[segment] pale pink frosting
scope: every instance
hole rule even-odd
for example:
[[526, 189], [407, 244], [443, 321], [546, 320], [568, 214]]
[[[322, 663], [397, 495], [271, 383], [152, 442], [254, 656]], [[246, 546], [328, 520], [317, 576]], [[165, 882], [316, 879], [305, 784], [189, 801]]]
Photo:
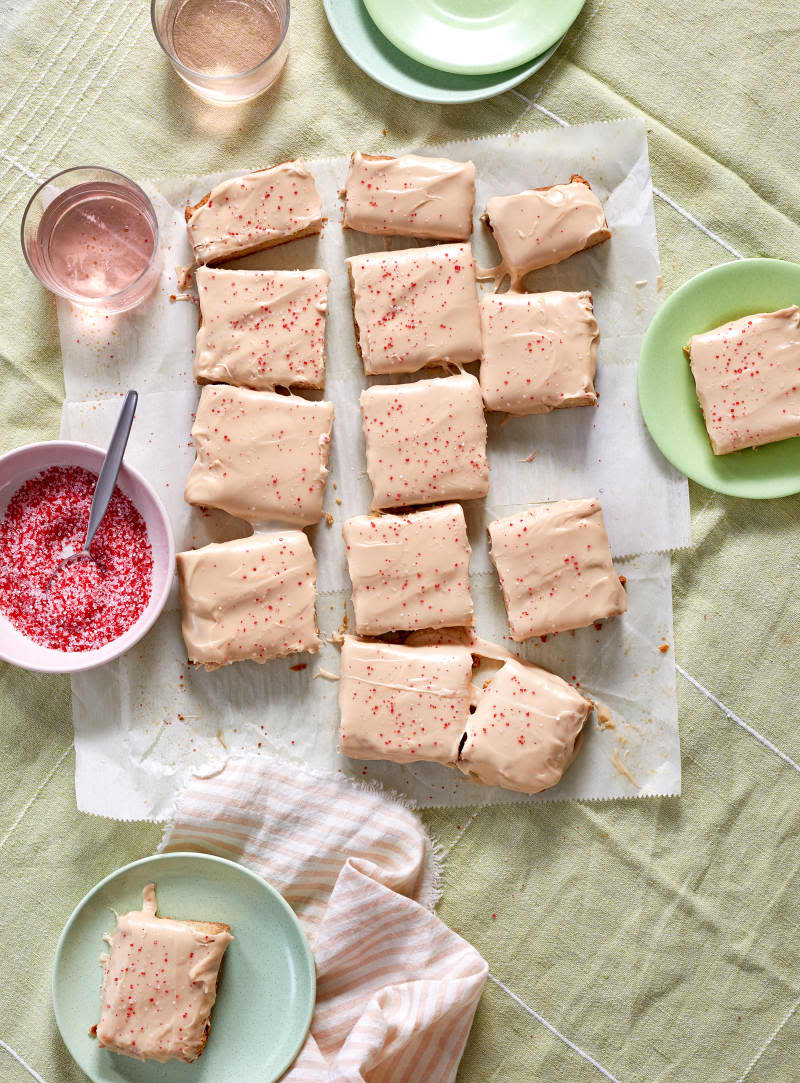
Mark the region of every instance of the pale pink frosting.
[[599, 329], [594, 317], [591, 293], [551, 292], [526, 294], [511, 292], [485, 295], [480, 302], [483, 339], [483, 358], [480, 369], [480, 380], [484, 403], [488, 409], [519, 415], [545, 413], [554, 409], [597, 404], [594, 380]]
[[496, 276], [507, 273], [511, 276], [512, 288], [517, 288], [526, 273], [559, 262], [574, 254], [608, 239], [611, 235], [602, 205], [587, 182], [575, 175], [569, 183], [557, 184], [543, 189], [529, 190], [513, 195], [490, 198], [487, 202], [485, 214], [500, 252], [502, 262]]
[[224, 954], [233, 937], [227, 930], [205, 931], [184, 921], [158, 917], [154, 885], [150, 884], [144, 888], [142, 909], [118, 916], [114, 932], [105, 938], [109, 946], [108, 955], [103, 957], [104, 975], [101, 1018], [97, 1030], [98, 1046], [139, 1059], [163, 1062], [176, 1058], [194, 1062], [202, 1051], [211, 1013], [216, 997], [218, 975]]
[[713, 452], [719, 455], [800, 435], [800, 309], [795, 305], [775, 312], [750, 315], [693, 337], [686, 348]]
[[[578, 753], [592, 704], [561, 678], [534, 665], [523, 663], [502, 647], [484, 641], [467, 628], [421, 630], [411, 634], [402, 646], [345, 637], [342, 653], [340, 694], [341, 752], [357, 759], [380, 759], [401, 762], [428, 761], [457, 766], [476, 782], [534, 794], [557, 784]], [[489, 676], [479, 688], [471, 684], [472, 658], [489, 660]]]
[[193, 211], [186, 224], [197, 264], [209, 264], [233, 258], [242, 253], [286, 242], [300, 234], [320, 232], [323, 223], [321, 201], [312, 176], [302, 158], [222, 182], [211, 190], [208, 200]]
[[399, 157], [375, 157], [356, 152], [352, 155], [345, 190], [344, 226], [363, 233], [431, 238], [439, 240], [466, 240], [472, 232], [472, 217], [475, 195], [475, 169], [473, 163], [410, 154]]
[[196, 273], [201, 315], [195, 354], [195, 377], [199, 383], [222, 383], [262, 390], [273, 390], [275, 386], [317, 388], [324, 387], [325, 333], [329, 276], [324, 270], [294, 271], [233, 270], [199, 267]]
[[518, 642], [534, 637], [587, 626], [596, 621], [623, 613], [627, 608], [626, 594], [614, 570], [600, 503], [594, 500], [566, 500], [532, 507], [520, 514], [492, 522], [488, 528], [491, 541], [491, 554], [497, 570], [505, 601], [512, 638]]
[[185, 499], [189, 504], [216, 507], [254, 524], [277, 522], [303, 526], [316, 523], [321, 517], [334, 408], [330, 402], [313, 402], [294, 396], [214, 384], [203, 387], [192, 431], [197, 457], [186, 482]]
[[356, 632], [360, 635], [380, 635], [390, 631], [472, 624], [473, 610], [469, 581], [470, 548], [463, 510], [459, 504], [449, 504], [400, 516], [389, 514], [356, 517], [346, 521], [342, 527], [353, 594]]
[[492, 643], [478, 636], [473, 627], [444, 627], [437, 629], [422, 629], [414, 631], [402, 641], [408, 646], [455, 645], [467, 647], [476, 660], [484, 659], [494, 661], [518, 660], [517, 656], [508, 651], [505, 647]]
[[210, 669], [247, 659], [261, 662], [303, 651], [316, 652], [320, 646], [315, 613], [316, 587], [316, 561], [306, 535], [297, 529], [278, 533], [262, 533], [177, 554], [177, 564], [181, 594], [182, 632], [190, 661]]
[[457, 766], [476, 781], [526, 793], [537, 793], [556, 785], [575, 758], [581, 746], [584, 726], [592, 708], [591, 704], [561, 678], [536, 666], [513, 660], [506, 661], [481, 694], [475, 712], [468, 718], [466, 739]]
[[466, 372], [453, 376], [404, 384], [372, 386], [361, 393], [361, 406], [366, 445], [367, 471], [373, 487], [373, 506], [380, 509], [482, 497], [488, 493], [489, 470], [486, 452], [486, 423], [478, 381]]
[[464, 732], [470, 706], [472, 662], [471, 654], [466, 648], [441, 646], [412, 648], [374, 641], [362, 641], [345, 635], [342, 649], [339, 700], [341, 717], [340, 748], [343, 755], [362, 760], [388, 760], [401, 763], [429, 761], [450, 765], [456, 762], [460, 740]]
[[481, 356], [481, 330], [474, 262], [470, 244], [453, 244], [397, 251], [369, 253], [348, 258], [359, 346], [367, 374], [408, 373], [446, 361], [465, 364]]

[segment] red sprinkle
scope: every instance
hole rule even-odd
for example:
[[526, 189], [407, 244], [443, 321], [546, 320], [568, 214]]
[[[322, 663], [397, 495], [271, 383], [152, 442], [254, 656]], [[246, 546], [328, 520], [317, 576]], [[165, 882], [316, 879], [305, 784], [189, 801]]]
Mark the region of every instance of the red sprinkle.
[[90, 549], [94, 560], [73, 561], [55, 576], [47, 591], [47, 584], [61, 558], [82, 548], [97, 476], [79, 467], [52, 467], [26, 482], [12, 497], [0, 528], [0, 609], [19, 632], [43, 646], [64, 651], [82, 651], [101, 647], [122, 635], [142, 615], [152, 591], [152, 554], [144, 520], [130, 500], [117, 488]]

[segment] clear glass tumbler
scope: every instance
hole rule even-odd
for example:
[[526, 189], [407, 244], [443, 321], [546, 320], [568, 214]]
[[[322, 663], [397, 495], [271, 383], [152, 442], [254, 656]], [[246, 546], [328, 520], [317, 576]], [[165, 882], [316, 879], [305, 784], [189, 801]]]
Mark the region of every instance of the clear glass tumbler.
[[150, 292], [160, 276], [161, 264], [157, 218], [150, 200], [139, 186], [119, 172], [95, 166], [85, 166], [63, 170], [43, 183], [31, 197], [22, 218], [21, 237], [23, 252], [30, 269], [49, 290], [78, 304], [111, 313], [124, 311], [140, 303]]
[[156, 38], [178, 74], [193, 91], [203, 98], [217, 104], [237, 104], [253, 98], [267, 90], [280, 75], [288, 54], [288, 31], [290, 15], [290, 0], [151, 0], [151, 19]]

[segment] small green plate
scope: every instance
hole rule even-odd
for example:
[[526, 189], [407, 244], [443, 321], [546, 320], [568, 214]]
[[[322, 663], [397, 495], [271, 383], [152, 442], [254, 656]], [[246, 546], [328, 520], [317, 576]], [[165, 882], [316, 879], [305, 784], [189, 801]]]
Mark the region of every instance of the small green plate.
[[716, 457], [711, 449], [688, 360], [682, 349], [694, 334], [708, 331], [724, 323], [753, 313], [774, 311], [800, 302], [800, 265], [773, 259], [745, 259], [717, 266], [695, 276], [676, 291], [660, 309], [650, 325], [643, 342], [638, 371], [639, 400], [646, 425], [665, 457], [687, 476], [707, 488], [729, 495], [754, 499], [776, 498], [800, 492], [800, 437]]
[[[315, 1000], [315, 967], [307, 940], [293, 912], [277, 891], [245, 867], [214, 856], [194, 853], [169, 853], [139, 860], [111, 874], [86, 895], [67, 922], [57, 946], [53, 976], [53, 1001], [57, 1023], [69, 1051], [93, 1083], [187, 1083], [273, 1083], [283, 1074], [302, 1046], [310, 1024]], [[105, 946], [101, 938], [114, 927], [114, 913], [140, 908], [143, 887], [150, 882], [155, 882], [159, 912], [171, 917], [227, 922], [235, 936], [224, 957], [218, 996], [213, 1012], [211, 1033], [205, 1051], [194, 1064], [142, 1062], [98, 1048], [88, 1029], [99, 1019], [102, 972], [99, 959]]]
[[524, 64], [498, 74], [479, 76], [448, 74], [419, 63], [398, 50], [377, 28], [367, 11], [362, 0], [324, 0], [324, 8], [332, 31], [344, 51], [359, 68], [381, 85], [406, 97], [419, 101], [441, 104], [465, 104], [486, 99], [508, 91], [537, 71], [551, 58], [560, 45], [559, 40], [545, 52]]
[[365, 0], [366, 8], [379, 29], [399, 50], [420, 63], [444, 72], [465, 75], [484, 75], [502, 72], [526, 62], [546, 51], [564, 35], [579, 13], [586, 0], [404, 0], [399, 4], [394, 0]]

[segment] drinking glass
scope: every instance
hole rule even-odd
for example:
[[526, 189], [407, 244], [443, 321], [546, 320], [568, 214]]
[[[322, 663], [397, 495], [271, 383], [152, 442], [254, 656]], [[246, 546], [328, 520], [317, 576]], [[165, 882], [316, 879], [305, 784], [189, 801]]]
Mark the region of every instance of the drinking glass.
[[267, 90], [280, 75], [288, 54], [289, 0], [151, 0], [151, 19], [156, 38], [178, 74], [195, 93], [216, 104], [237, 104], [253, 98]]
[[43, 285], [53, 292], [78, 304], [111, 313], [122, 312], [140, 303], [152, 289], [159, 278], [161, 265], [157, 217], [150, 200], [139, 186], [119, 172], [95, 166], [81, 166], [61, 171], [42, 184], [31, 197], [23, 215], [21, 230], [23, 253], [30, 268]]

